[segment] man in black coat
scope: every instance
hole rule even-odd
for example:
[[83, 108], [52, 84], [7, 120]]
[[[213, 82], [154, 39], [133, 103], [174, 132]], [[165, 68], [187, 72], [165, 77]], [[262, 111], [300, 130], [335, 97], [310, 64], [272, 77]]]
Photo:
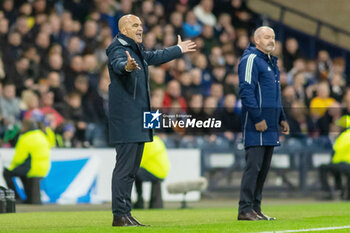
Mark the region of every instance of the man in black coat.
[[110, 143], [116, 146], [116, 164], [113, 172], [112, 183], [112, 210], [114, 217], [112, 226], [144, 226], [131, 216], [131, 192], [136, 173], [140, 165], [143, 152], [144, 144], [153, 140], [152, 130], [143, 129], [143, 112], [148, 112], [151, 110], [150, 103], [150, 92], [148, 80], [148, 65], [158, 65], [179, 57], [184, 53], [195, 51], [195, 42], [187, 41], [182, 42], [180, 36], [178, 36], [178, 44], [162, 50], [152, 51], [144, 51], [141, 44], [143, 30], [142, 23], [138, 17], [134, 15], [125, 15], [119, 21], [118, 25], [120, 33], [114, 39], [107, 49], [108, 65], [111, 81], [109, 88], [109, 117]]

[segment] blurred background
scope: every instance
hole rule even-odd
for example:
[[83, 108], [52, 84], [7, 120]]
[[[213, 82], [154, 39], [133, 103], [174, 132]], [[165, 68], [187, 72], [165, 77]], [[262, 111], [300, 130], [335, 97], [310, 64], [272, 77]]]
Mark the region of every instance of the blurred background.
[[[109, 179], [113, 168], [107, 170], [108, 164], [114, 164], [114, 152], [108, 143], [108, 86], [110, 82], [105, 51], [118, 31], [118, 19], [124, 15], [131, 13], [140, 17], [144, 25], [143, 45], [148, 50], [160, 49], [177, 43], [176, 35], [196, 41], [198, 51], [160, 66], [150, 68], [149, 77], [152, 96], [151, 102], [154, 109], [167, 109], [173, 113], [186, 113], [199, 117], [207, 117], [215, 113], [223, 119], [223, 128], [218, 132], [188, 132], [175, 128], [156, 132], [168, 149], [171, 164], [170, 181], [203, 176], [208, 179], [209, 185], [203, 196], [210, 197], [224, 195], [237, 198], [244, 161], [244, 150], [241, 138], [240, 107], [237, 67], [244, 50], [251, 41], [255, 27], [267, 24], [274, 29], [276, 36], [276, 48], [273, 54], [278, 57], [278, 64], [281, 74], [282, 101], [291, 127], [291, 134], [287, 137], [280, 137], [281, 147], [276, 148], [271, 171], [266, 186], [267, 195], [286, 197], [291, 196], [314, 196], [320, 187], [317, 169], [322, 164], [330, 163], [332, 156], [332, 145], [343, 128], [335, 123], [344, 115], [350, 114], [350, 50], [350, 27], [348, 22], [349, 2], [345, 0], [292, 0], [148, 0], [144, 1], [132, 0], [0, 0], [0, 123], [0, 151], [2, 163], [6, 165], [10, 161], [23, 119], [32, 119], [53, 130], [56, 146], [51, 161], [72, 161], [80, 156], [89, 159], [94, 157], [95, 171], [89, 181], [82, 196], [96, 192], [107, 201], [109, 197]], [[53, 163], [49, 177], [58, 183], [62, 171], [74, 170], [71, 180], [88, 164], [85, 160], [78, 168], [68, 163], [59, 169]], [[55, 202], [61, 194], [68, 190], [69, 182], [58, 192], [51, 202]], [[81, 198], [82, 203], [92, 200]], [[194, 199], [200, 198], [198, 192]], [[46, 186], [46, 192], [51, 189]]]

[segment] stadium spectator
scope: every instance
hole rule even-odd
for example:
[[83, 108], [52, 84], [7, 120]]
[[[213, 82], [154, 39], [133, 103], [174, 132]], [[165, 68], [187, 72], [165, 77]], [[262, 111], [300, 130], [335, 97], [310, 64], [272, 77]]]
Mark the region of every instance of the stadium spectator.
[[55, 93], [47, 91], [49, 92], [42, 93], [41, 96], [41, 103], [40, 112], [44, 114], [45, 116], [49, 114], [53, 116], [53, 120], [54, 126], [53, 128], [55, 128], [61, 124], [63, 123], [64, 119], [61, 114], [60, 114], [55, 110], [53, 106], [54, 104], [54, 94]]
[[327, 51], [323, 50], [322, 50], [318, 52], [317, 63], [317, 77], [318, 81], [325, 81], [329, 79], [330, 73], [332, 69], [332, 62]]
[[20, 94], [24, 89], [29, 88], [34, 84], [34, 76], [33, 78], [32, 73], [30, 70], [30, 66], [29, 61], [28, 59], [24, 57], [20, 57], [19, 59], [15, 61], [15, 65], [7, 68], [9, 68], [10, 69], [6, 71], [7, 76], [5, 77], [6, 82], [13, 82], [16, 86], [16, 93]]
[[8, 32], [9, 28], [9, 22], [7, 18], [0, 18], [0, 49], [3, 53], [5, 46], [6, 48]]
[[96, 22], [92, 20], [89, 20], [85, 22], [83, 31], [83, 35], [82, 39], [83, 39], [85, 45], [84, 50], [85, 53], [93, 53], [94, 50], [98, 47], [97, 34], [99, 29], [98, 26], [97, 22]]
[[170, 22], [174, 29], [173, 34], [177, 35], [181, 35], [179, 36], [184, 37], [183, 24], [183, 17], [181, 13], [179, 12], [175, 12], [170, 15]]
[[294, 73], [293, 82], [293, 86], [295, 94], [295, 99], [302, 102], [303, 103], [305, 103], [307, 98], [305, 88], [305, 77], [303, 72], [299, 72], [295, 74]]
[[200, 22], [205, 25], [208, 26], [214, 27], [216, 24], [216, 18], [214, 14], [212, 13], [213, 7], [214, 5], [213, 0], [201, 0], [199, 4], [198, 5], [194, 7], [194, 13]]
[[150, 68], [150, 86], [151, 90], [154, 90], [159, 88], [164, 89], [165, 89], [166, 86], [165, 81], [165, 72], [163, 68], [159, 67], [152, 67], [154, 68]]
[[335, 101], [327, 108], [325, 114], [317, 120], [317, 126], [319, 133], [319, 137], [318, 139], [321, 145], [326, 148], [331, 148], [331, 142], [335, 134], [337, 135], [339, 131], [339, 127], [335, 124], [340, 118], [342, 115], [342, 109], [340, 103], [339, 103]]
[[44, 60], [47, 60], [48, 52], [49, 52], [50, 40], [49, 34], [48, 34], [45, 32], [40, 32], [36, 37], [35, 42], [36, 48], [40, 57]]
[[307, 108], [303, 102], [299, 100], [294, 100], [291, 105], [289, 111], [287, 111], [291, 114], [285, 114], [287, 115], [287, 119], [290, 126], [290, 137], [302, 139], [308, 137], [306, 136], [312, 137], [316, 136], [316, 128], [315, 124], [312, 120], [308, 113], [308, 109]]
[[181, 88], [180, 84], [177, 80], [173, 80], [169, 82], [167, 86], [167, 90], [165, 93], [163, 103], [163, 107], [168, 108], [170, 108], [172, 103], [172, 102], [177, 101], [183, 111], [186, 111], [187, 105], [185, 100], [181, 95]]
[[157, 42], [156, 39], [156, 37], [155, 33], [151, 32], [150, 32], [146, 34], [145, 33], [144, 44], [143, 42], [145, 49], [150, 50], [156, 49], [155, 48]]
[[98, 68], [98, 65], [96, 57], [92, 54], [87, 54], [83, 56], [83, 69], [88, 78], [89, 86], [92, 90], [96, 90], [97, 88], [100, 77], [100, 72]]
[[[219, 119], [218, 114], [219, 114], [218, 109], [218, 99], [213, 96], [209, 96], [205, 98], [203, 106], [203, 115], [202, 120], [206, 120], [210, 118], [214, 118]], [[222, 146], [226, 147], [228, 145], [220, 145], [223, 143], [221, 139], [221, 135], [217, 135], [217, 131], [218, 130], [209, 128], [204, 130], [203, 131], [203, 135], [204, 139], [207, 143], [205, 146], [209, 147], [214, 145], [223, 147]]]
[[5, 128], [10, 127], [11, 127], [15, 124], [19, 123], [20, 117], [20, 102], [18, 98], [16, 96], [16, 89], [14, 84], [12, 83], [5, 83], [3, 87], [3, 94], [0, 98], [0, 114]]
[[218, 45], [219, 43], [218, 39], [215, 37], [214, 32], [214, 27], [210, 25], [204, 25], [203, 28], [202, 32], [201, 37], [203, 40], [203, 46], [202, 50], [206, 56], [209, 56], [210, 52], [213, 47]]
[[64, 82], [65, 88], [66, 88], [68, 92], [74, 91], [74, 85], [76, 77], [84, 73], [84, 69], [82, 56], [78, 55], [77, 55], [73, 57], [68, 68], [65, 69], [64, 74], [65, 72]]
[[328, 107], [332, 105], [335, 101], [335, 99], [330, 97], [329, 96], [329, 84], [326, 82], [322, 82], [317, 85], [317, 96], [312, 99], [310, 103], [310, 113], [312, 117], [316, 120], [323, 116], [327, 110]]
[[241, 130], [241, 121], [240, 117], [234, 110], [236, 102], [236, 96], [233, 94], [228, 94], [227, 96], [226, 94], [224, 101], [224, 105], [219, 114], [220, 118], [222, 121], [222, 126], [224, 133], [224, 137], [232, 144], [233, 144], [237, 137], [237, 136]]
[[238, 37], [236, 41], [235, 51], [234, 52], [236, 57], [240, 57], [242, 56], [244, 51], [247, 47], [249, 43], [249, 39], [247, 34], [245, 33], [240, 34], [242, 35], [238, 35]]
[[197, 36], [201, 34], [202, 29], [202, 25], [198, 22], [196, 16], [193, 11], [188, 11], [185, 18], [185, 22], [183, 24], [184, 37], [187, 38], [192, 38]]
[[61, 82], [60, 77], [58, 72], [50, 72], [48, 75], [47, 79], [49, 87], [49, 91], [53, 93], [54, 95], [54, 106], [56, 106], [62, 104], [66, 95], [66, 91], [63, 85], [61, 85]]
[[296, 74], [302, 72], [302, 74], [305, 70], [306, 65], [304, 59], [300, 58], [298, 58], [294, 60], [292, 70], [291, 68], [287, 74], [287, 80], [288, 84], [292, 84], [294, 82], [293, 80]]
[[12, 25], [16, 20], [16, 15], [14, 7], [14, 1], [12, 0], [6, 0], [2, 2], [2, 8], [4, 15], [9, 21], [10, 25]]
[[[83, 111], [82, 102], [81, 104], [82, 99], [81, 95], [77, 92], [70, 92], [66, 98], [66, 102], [60, 107], [59, 111], [65, 119], [67, 121], [72, 125], [67, 128], [67, 131], [71, 132], [66, 134], [70, 134], [72, 131], [74, 132], [74, 137], [69, 140], [67, 140], [72, 147], [82, 147], [85, 140], [85, 135], [86, 123]], [[73, 125], [74, 129], [75, 130], [71, 130]]]
[[306, 62], [306, 65], [304, 74], [306, 79], [306, 85], [311, 85], [317, 83], [317, 79], [316, 75], [317, 69], [316, 61], [311, 59], [308, 59], [304, 62]]
[[69, 39], [69, 40], [66, 52], [67, 53], [66, 56], [67, 57], [69, 61], [75, 56], [77, 55], [81, 55], [84, 45], [83, 41], [77, 36], [74, 36]]
[[191, 72], [185, 72], [181, 74], [179, 79], [181, 87], [181, 97], [182, 95], [185, 99], [189, 99], [189, 97], [195, 92], [192, 85], [192, 77], [190, 73]]
[[23, 119], [31, 119], [32, 114], [37, 112], [41, 113], [39, 109], [40, 106], [39, 97], [37, 93], [31, 90], [27, 90], [22, 93], [22, 99], [24, 103], [25, 107], [25, 111], [23, 117]]
[[238, 29], [245, 29], [249, 31], [250, 31], [254, 30], [256, 22], [256, 14], [247, 6], [246, 1], [242, 0], [230, 0], [227, 7], [224, 3], [221, 7], [222, 7], [222, 11], [224, 11], [228, 13], [233, 15], [231, 21], [233, 26]]
[[330, 82], [330, 97], [334, 98], [336, 101], [341, 102], [341, 100], [344, 94], [345, 84], [346, 84], [345, 81], [340, 73], [334, 73]]
[[219, 83], [213, 83], [211, 86], [210, 92], [210, 96], [215, 98], [217, 102], [217, 107], [219, 108], [223, 106], [224, 104], [223, 86], [223, 85]]
[[[105, 52], [106, 49], [111, 42], [113, 38], [111, 37], [111, 33], [112, 32], [108, 31], [107, 35], [103, 36], [101, 39], [101, 41], [98, 48], [95, 50], [94, 55], [96, 56], [98, 64], [98, 68], [101, 69], [106, 64], [108, 59]], [[103, 30], [105, 27], [102, 29]]]
[[58, 53], [50, 53], [48, 57], [48, 61], [47, 67], [44, 66], [42, 71], [41, 72], [41, 77], [47, 77], [48, 73], [51, 72], [57, 72], [59, 75], [61, 81], [65, 80], [67, 76], [66, 75], [64, 72], [63, 68], [64, 66], [63, 61], [64, 63], [62, 55]]
[[225, 64], [225, 58], [224, 58], [222, 50], [220, 46], [216, 46], [211, 49], [211, 52], [209, 56], [209, 60], [212, 68], [213, 67], [224, 66]]
[[237, 96], [239, 92], [239, 86], [238, 84], [239, 80], [238, 75], [233, 73], [229, 73], [224, 81], [224, 93], [225, 95], [230, 94], [235, 94], [233, 95]]
[[285, 43], [285, 45], [283, 53], [283, 63], [286, 70], [288, 72], [293, 68], [293, 64], [295, 60], [301, 57], [301, 54], [300, 54], [298, 41], [294, 38], [288, 38]]
[[81, 137], [84, 138], [84, 147], [94, 146], [98, 147], [102, 147], [106, 145], [106, 140], [104, 137], [106, 118], [105, 112], [103, 106], [103, 100], [96, 89], [89, 88], [89, 82], [88, 77], [84, 75], [81, 75], [76, 78], [75, 83], [75, 90], [81, 95], [82, 99], [81, 103], [83, 111], [84, 121], [87, 124], [81, 124], [81, 128], [85, 131], [85, 135]]

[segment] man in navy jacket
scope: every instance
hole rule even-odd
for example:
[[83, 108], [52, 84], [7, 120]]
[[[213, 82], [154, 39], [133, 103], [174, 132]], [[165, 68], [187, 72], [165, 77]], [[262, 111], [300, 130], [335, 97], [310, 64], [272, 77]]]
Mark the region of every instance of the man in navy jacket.
[[114, 217], [112, 226], [144, 226], [131, 216], [131, 192], [134, 180], [141, 161], [145, 141], [149, 142], [153, 140], [152, 130], [143, 129], [143, 112], [148, 112], [151, 110], [150, 103], [150, 92], [148, 80], [148, 65], [158, 65], [180, 57], [184, 53], [195, 51], [195, 42], [187, 41], [182, 42], [180, 36], [178, 36], [178, 44], [162, 50], [152, 51], [144, 51], [141, 44], [143, 31], [142, 23], [138, 17], [134, 15], [126, 15], [119, 19], [118, 25], [120, 33], [115, 37], [107, 49], [108, 65], [111, 81], [109, 88], [109, 121], [110, 143], [116, 146], [116, 162], [112, 178], [112, 210]]
[[281, 103], [281, 98], [279, 70], [277, 66], [277, 58], [271, 55], [275, 47], [275, 35], [273, 29], [269, 27], [264, 26], [257, 29], [254, 34], [254, 39], [256, 46], [251, 45], [245, 50], [240, 62], [238, 70], [239, 76], [240, 97], [242, 101], [242, 121], [243, 137], [246, 153], [246, 166], [243, 173], [241, 185], [238, 220], [275, 220], [261, 213], [261, 203], [263, 186], [269, 169], [274, 147], [279, 145], [279, 126], [281, 126], [283, 134], [289, 134], [289, 127]]

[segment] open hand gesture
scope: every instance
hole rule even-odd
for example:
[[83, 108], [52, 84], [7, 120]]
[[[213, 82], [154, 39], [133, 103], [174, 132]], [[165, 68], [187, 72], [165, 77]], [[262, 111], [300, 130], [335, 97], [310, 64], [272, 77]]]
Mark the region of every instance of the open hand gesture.
[[196, 51], [196, 44], [190, 40], [184, 41], [182, 41], [180, 35], [178, 35], [178, 43], [177, 43], [182, 49], [182, 53], [185, 53], [192, 52]]
[[141, 69], [137, 63], [136, 63], [135, 59], [131, 57], [128, 51], [126, 51], [127, 58], [127, 62], [125, 66], [125, 70], [129, 72], [130, 72], [136, 69], [140, 70]]

